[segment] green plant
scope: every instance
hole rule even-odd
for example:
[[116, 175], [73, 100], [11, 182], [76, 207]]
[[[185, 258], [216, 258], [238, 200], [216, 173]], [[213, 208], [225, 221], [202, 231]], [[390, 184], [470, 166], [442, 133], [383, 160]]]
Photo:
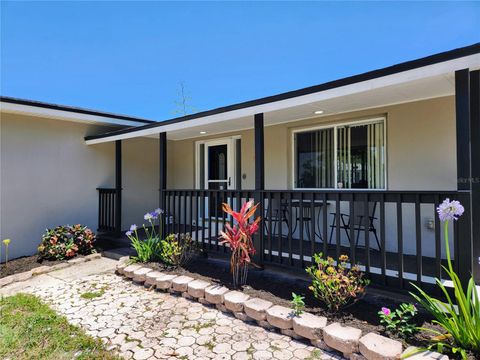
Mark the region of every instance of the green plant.
[[234, 212], [227, 203], [223, 203], [223, 211], [232, 217], [237, 223], [233, 226], [228, 223], [225, 226], [225, 231], [221, 231], [220, 244], [228, 244], [232, 253], [230, 261], [230, 265], [233, 278], [233, 283], [234, 287], [245, 285], [248, 273], [248, 266], [251, 262], [250, 256], [255, 255], [255, 249], [253, 243], [252, 237], [258, 230], [261, 218], [257, 217], [252, 223], [248, 220], [253, 217], [259, 204], [254, 205], [253, 201], [248, 201], [243, 204], [239, 212]]
[[162, 259], [162, 245], [161, 240], [157, 237], [150, 237], [144, 240], [139, 239], [138, 236], [130, 238], [132, 247], [134, 248], [137, 254], [136, 256], [132, 256], [131, 259], [134, 262], [140, 262], [144, 263], [148, 262], [159, 261]]
[[[11, 241], [10, 239], [5, 239], [4, 238], [3, 243], [5, 246], [5, 266], [7, 266], [8, 262], [8, 248]], [[1, 245], [0, 247], [0, 264], [1, 262]]]
[[195, 243], [190, 235], [191, 234], [179, 234], [181, 235], [170, 234], [163, 240], [161, 240], [161, 260], [165, 263], [169, 265], [177, 267], [186, 265], [191, 259], [197, 249], [196, 241]]
[[422, 329], [431, 332], [438, 336], [433, 337], [434, 343], [428, 348], [435, 348], [441, 352], [444, 348], [449, 349], [454, 353], [459, 353], [463, 359], [468, 359], [467, 351], [470, 351], [480, 357], [480, 303], [474, 280], [472, 276], [466, 285], [466, 292], [465, 294], [464, 286], [458, 276], [453, 269], [450, 252], [448, 235], [449, 231], [449, 221], [456, 220], [463, 214], [464, 210], [463, 206], [457, 201], [451, 201], [447, 198], [437, 209], [440, 220], [444, 222], [444, 228], [445, 246], [447, 262], [447, 267], [443, 267], [448, 276], [453, 283], [453, 288], [454, 296], [451, 297], [445, 285], [437, 278], [436, 283], [441, 290], [447, 301], [447, 303], [430, 296], [424, 291], [414, 284], [412, 284], [416, 289], [418, 293], [410, 293], [435, 319], [433, 322], [440, 326], [446, 333], [446, 334], [430, 329]]
[[336, 265], [333, 258], [330, 257], [324, 258], [322, 253], [318, 254], [314, 254], [313, 257], [315, 264], [307, 268], [306, 271], [312, 279], [312, 284], [309, 288], [317, 299], [324, 303], [329, 311], [335, 312], [358, 301], [364, 295], [366, 287], [369, 283], [369, 280], [365, 279], [358, 266], [351, 266], [347, 255], [341, 255]]
[[[155, 261], [160, 261], [162, 257], [162, 243], [159, 235], [162, 230], [162, 218], [163, 212], [161, 209], [157, 209], [152, 212], [149, 212], [144, 215], [144, 220], [149, 221], [149, 226], [144, 224], [141, 226], [144, 230], [146, 237], [145, 239], [140, 239], [138, 232], [138, 228], [136, 224], [131, 225], [129, 230], [125, 233], [130, 240], [132, 246], [138, 255], [132, 256], [131, 259], [134, 262], [141, 262], [143, 263]], [[159, 222], [159, 233], [155, 232], [155, 223], [158, 218]]]
[[293, 292], [292, 293], [291, 307], [295, 316], [298, 316], [302, 314], [305, 307], [304, 296], [298, 295]]
[[85, 226], [78, 224], [73, 226], [58, 226], [53, 229], [47, 229], [38, 248], [39, 256], [42, 259], [55, 259], [59, 260], [71, 258], [79, 254], [86, 255], [95, 251], [93, 246], [95, 241], [95, 234]]
[[378, 314], [380, 318], [380, 323], [385, 326], [385, 329], [390, 332], [397, 334], [403, 338], [407, 338], [411, 336], [416, 333], [418, 329], [412, 321], [413, 317], [415, 317], [418, 311], [414, 304], [402, 303], [399, 307], [393, 311], [386, 307], [382, 307]]

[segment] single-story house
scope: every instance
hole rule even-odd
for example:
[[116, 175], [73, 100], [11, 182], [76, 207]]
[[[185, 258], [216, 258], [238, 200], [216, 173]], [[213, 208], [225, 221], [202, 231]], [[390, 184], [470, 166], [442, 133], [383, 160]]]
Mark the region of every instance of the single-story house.
[[[17, 254], [32, 253], [42, 227], [64, 222], [83, 222], [102, 231], [120, 234], [132, 223], [140, 223], [143, 212], [159, 205], [165, 212], [165, 232], [190, 232], [207, 253], [223, 255], [227, 249], [218, 243], [219, 232], [227, 219], [221, 210], [221, 202], [227, 202], [237, 209], [244, 201], [252, 199], [262, 204], [258, 213], [263, 219], [261, 230], [256, 238], [257, 265], [300, 270], [310, 263], [313, 253], [323, 252], [336, 257], [346, 252], [376, 283], [401, 288], [413, 281], [427, 286], [440, 276], [445, 254], [441, 227], [435, 209], [444, 198], [459, 199], [466, 209], [450, 235], [455, 265], [463, 279], [472, 273], [480, 284], [480, 43], [469, 46], [314, 86], [168, 120], [140, 124], [141, 120], [104, 115], [115, 123], [102, 123], [102, 113], [96, 113], [100, 119], [60, 121], [53, 115], [35, 115], [35, 104], [23, 104], [31, 107], [32, 114], [18, 109], [22, 104], [19, 100], [2, 98], [2, 235], [17, 238], [20, 244]], [[63, 109], [65, 117], [82, 117], [72, 109]]]

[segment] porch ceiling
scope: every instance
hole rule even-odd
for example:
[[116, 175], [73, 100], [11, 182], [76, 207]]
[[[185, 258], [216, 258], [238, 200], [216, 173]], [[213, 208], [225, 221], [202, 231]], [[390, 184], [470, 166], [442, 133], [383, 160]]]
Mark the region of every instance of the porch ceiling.
[[[361, 110], [439, 97], [454, 95], [455, 88], [454, 79], [454, 72], [433, 77], [385, 87], [327, 99], [264, 113], [265, 126], [269, 126], [304, 119], [315, 118]], [[253, 128], [253, 116], [245, 116], [229, 120], [214, 122], [196, 126], [188, 126], [186, 122], [184, 127], [168, 132], [167, 136], [169, 140], [178, 140], [206, 136], [199, 133], [204, 131], [211, 135]], [[317, 115], [313, 113], [318, 110], [324, 110], [323, 115]]]

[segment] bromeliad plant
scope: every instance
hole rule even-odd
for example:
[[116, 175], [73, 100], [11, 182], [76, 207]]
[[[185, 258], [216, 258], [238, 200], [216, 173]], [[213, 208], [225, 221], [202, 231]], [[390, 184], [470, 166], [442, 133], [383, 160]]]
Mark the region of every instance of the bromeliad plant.
[[347, 255], [341, 255], [336, 265], [333, 258], [330, 257], [324, 258], [322, 253], [313, 255], [315, 264], [307, 268], [306, 271], [312, 279], [312, 284], [309, 288], [317, 299], [324, 303], [328, 310], [332, 312], [336, 312], [356, 302], [364, 295], [366, 287], [369, 283], [369, 280], [364, 278], [363, 274], [358, 266], [349, 266], [349, 259]]
[[255, 249], [252, 241], [253, 236], [258, 230], [261, 218], [257, 217], [252, 223], [250, 220], [254, 215], [259, 204], [254, 205], [253, 201], [248, 201], [242, 205], [240, 212], [233, 211], [229, 205], [225, 203], [223, 205], [223, 211], [232, 216], [236, 223], [233, 226], [227, 222], [225, 226], [225, 231], [221, 231], [220, 244], [228, 244], [232, 253], [231, 254], [230, 266], [233, 277], [233, 283], [234, 287], [242, 286], [246, 284], [249, 264], [252, 263], [251, 258], [255, 253]]
[[[457, 220], [464, 212], [464, 208], [459, 201], [451, 201], [447, 198], [437, 209], [438, 215], [444, 225], [445, 248], [447, 260], [447, 267], [443, 267], [448, 276], [453, 283], [454, 298], [450, 296], [445, 286], [440, 279], [436, 279], [437, 286], [439, 287], [447, 300], [447, 303], [430, 296], [416, 285], [412, 284], [416, 289], [418, 293], [410, 293], [435, 319], [434, 322], [444, 329], [445, 334], [429, 329], [422, 329], [431, 332], [437, 335], [434, 339], [435, 343], [429, 348], [435, 348], [440, 352], [445, 348], [449, 349], [454, 353], [459, 353], [463, 359], [468, 359], [467, 351], [473, 352], [477, 357], [480, 357], [480, 303], [473, 276], [469, 280], [468, 284], [462, 284], [458, 276], [453, 269], [451, 258], [449, 243], [449, 222]], [[466, 285], [466, 294], [463, 286]]]
[[[162, 217], [163, 211], [159, 208], [144, 215], [144, 220], [148, 221], [149, 225], [143, 224], [142, 227], [146, 235], [145, 239], [140, 239], [138, 232], [138, 228], [136, 224], [131, 225], [130, 229], [126, 233], [127, 237], [130, 239], [132, 247], [136, 250], [137, 255], [130, 258], [134, 262], [141, 262], [143, 263], [155, 261], [160, 261], [162, 257], [162, 243], [159, 234], [161, 234], [162, 224]], [[157, 225], [157, 219], [159, 230], [158, 234], [155, 228]]]
[[416, 333], [418, 329], [415, 324], [412, 320], [416, 315], [418, 311], [414, 304], [403, 303], [396, 309], [392, 310], [386, 307], [382, 307], [378, 314], [380, 318], [380, 323], [385, 326], [385, 329], [390, 332], [398, 335], [403, 338], [407, 338], [411, 336]]

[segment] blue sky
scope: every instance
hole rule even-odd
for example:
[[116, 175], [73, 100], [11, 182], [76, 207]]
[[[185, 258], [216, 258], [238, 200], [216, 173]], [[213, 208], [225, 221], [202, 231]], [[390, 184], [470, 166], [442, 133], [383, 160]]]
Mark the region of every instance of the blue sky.
[[314, 2], [208, 2], [1, 2], [1, 95], [90, 108], [160, 120], [174, 117], [180, 82], [184, 82], [190, 105], [196, 110], [204, 110], [304, 87], [467, 45], [480, 41], [480, 2]]

